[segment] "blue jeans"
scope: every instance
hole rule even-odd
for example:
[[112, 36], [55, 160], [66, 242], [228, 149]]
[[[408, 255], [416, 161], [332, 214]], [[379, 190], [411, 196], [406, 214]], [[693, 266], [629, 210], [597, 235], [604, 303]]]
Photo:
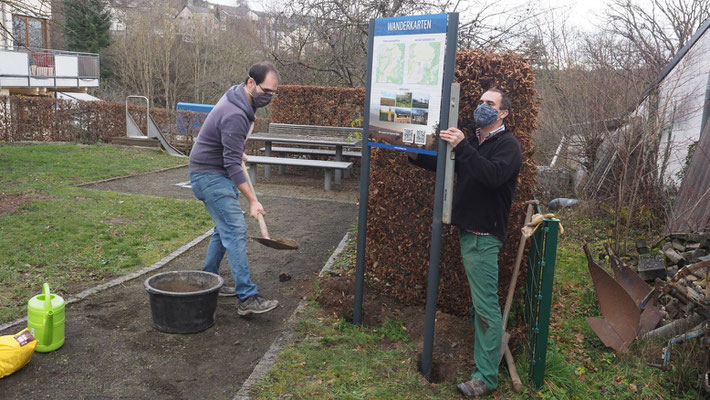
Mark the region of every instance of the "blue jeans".
[[204, 203], [215, 225], [213, 234], [208, 247], [204, 264], [203, 271], [217, 273], [221, 262], [226, 251], [232, 276], [235, 282], [235, 289], [240, 300], [244, 300], [258, 293], [257, 285], [251, 281], [246, 249], [246, 224], [239, 200], [239, 191], [228, 175], [217, 172], [206, 172], [202, 173], [189, 171], [189, 176], [193, 192], [197, 198]]

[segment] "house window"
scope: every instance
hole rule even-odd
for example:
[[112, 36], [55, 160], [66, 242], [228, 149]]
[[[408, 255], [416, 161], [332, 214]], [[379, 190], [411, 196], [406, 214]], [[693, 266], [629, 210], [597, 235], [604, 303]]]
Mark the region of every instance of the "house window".
[[19, 46], [35, 48], [45, 48], [49, 47], [47, 20], [20, 15], [13, 15], [13, 29], [14, 45]]

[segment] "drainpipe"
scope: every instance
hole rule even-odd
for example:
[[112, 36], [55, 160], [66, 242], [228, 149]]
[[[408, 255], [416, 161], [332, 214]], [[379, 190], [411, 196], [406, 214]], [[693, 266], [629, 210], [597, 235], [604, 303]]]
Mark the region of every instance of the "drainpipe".
[[555, 154], [550, 164], [550, 168], [554, 167], [560, 154], [565, 143], [566, 138], [566, 134], [563, 134], [561, 141], [558, 146]]

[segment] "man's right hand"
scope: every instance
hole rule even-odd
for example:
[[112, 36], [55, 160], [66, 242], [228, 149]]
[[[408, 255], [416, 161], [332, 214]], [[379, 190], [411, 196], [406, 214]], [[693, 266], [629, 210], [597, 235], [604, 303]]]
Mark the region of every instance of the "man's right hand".
[[260, 214], [264, 215], [266, 214], [265, 210], [262, 205], [259, 201], [254, 201], [250, 203], [250, 214], [253, 218], [257, 218], [257, 215]]

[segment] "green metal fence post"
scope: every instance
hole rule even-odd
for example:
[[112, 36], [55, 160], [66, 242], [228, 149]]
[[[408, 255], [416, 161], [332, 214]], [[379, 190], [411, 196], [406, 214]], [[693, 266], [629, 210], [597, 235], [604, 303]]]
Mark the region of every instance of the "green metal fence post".
[[533, 369], [533, 382], [536, 388], [543, 386], [545, 368], [547, 345], [549, 330], [549, 323], [552, 300], [552, 291], [554, 276], [554, 270], [556, 258], [557, 243], [559, 224], [559, 220], [553, 219], [545, 219], [542, 230], [545, 237], [541, 270], [540, 294], [542, 294], [540, 301], [538, 318], [537, 323], [538, 329], [536, 341], [535, 362], [536, 368]]

